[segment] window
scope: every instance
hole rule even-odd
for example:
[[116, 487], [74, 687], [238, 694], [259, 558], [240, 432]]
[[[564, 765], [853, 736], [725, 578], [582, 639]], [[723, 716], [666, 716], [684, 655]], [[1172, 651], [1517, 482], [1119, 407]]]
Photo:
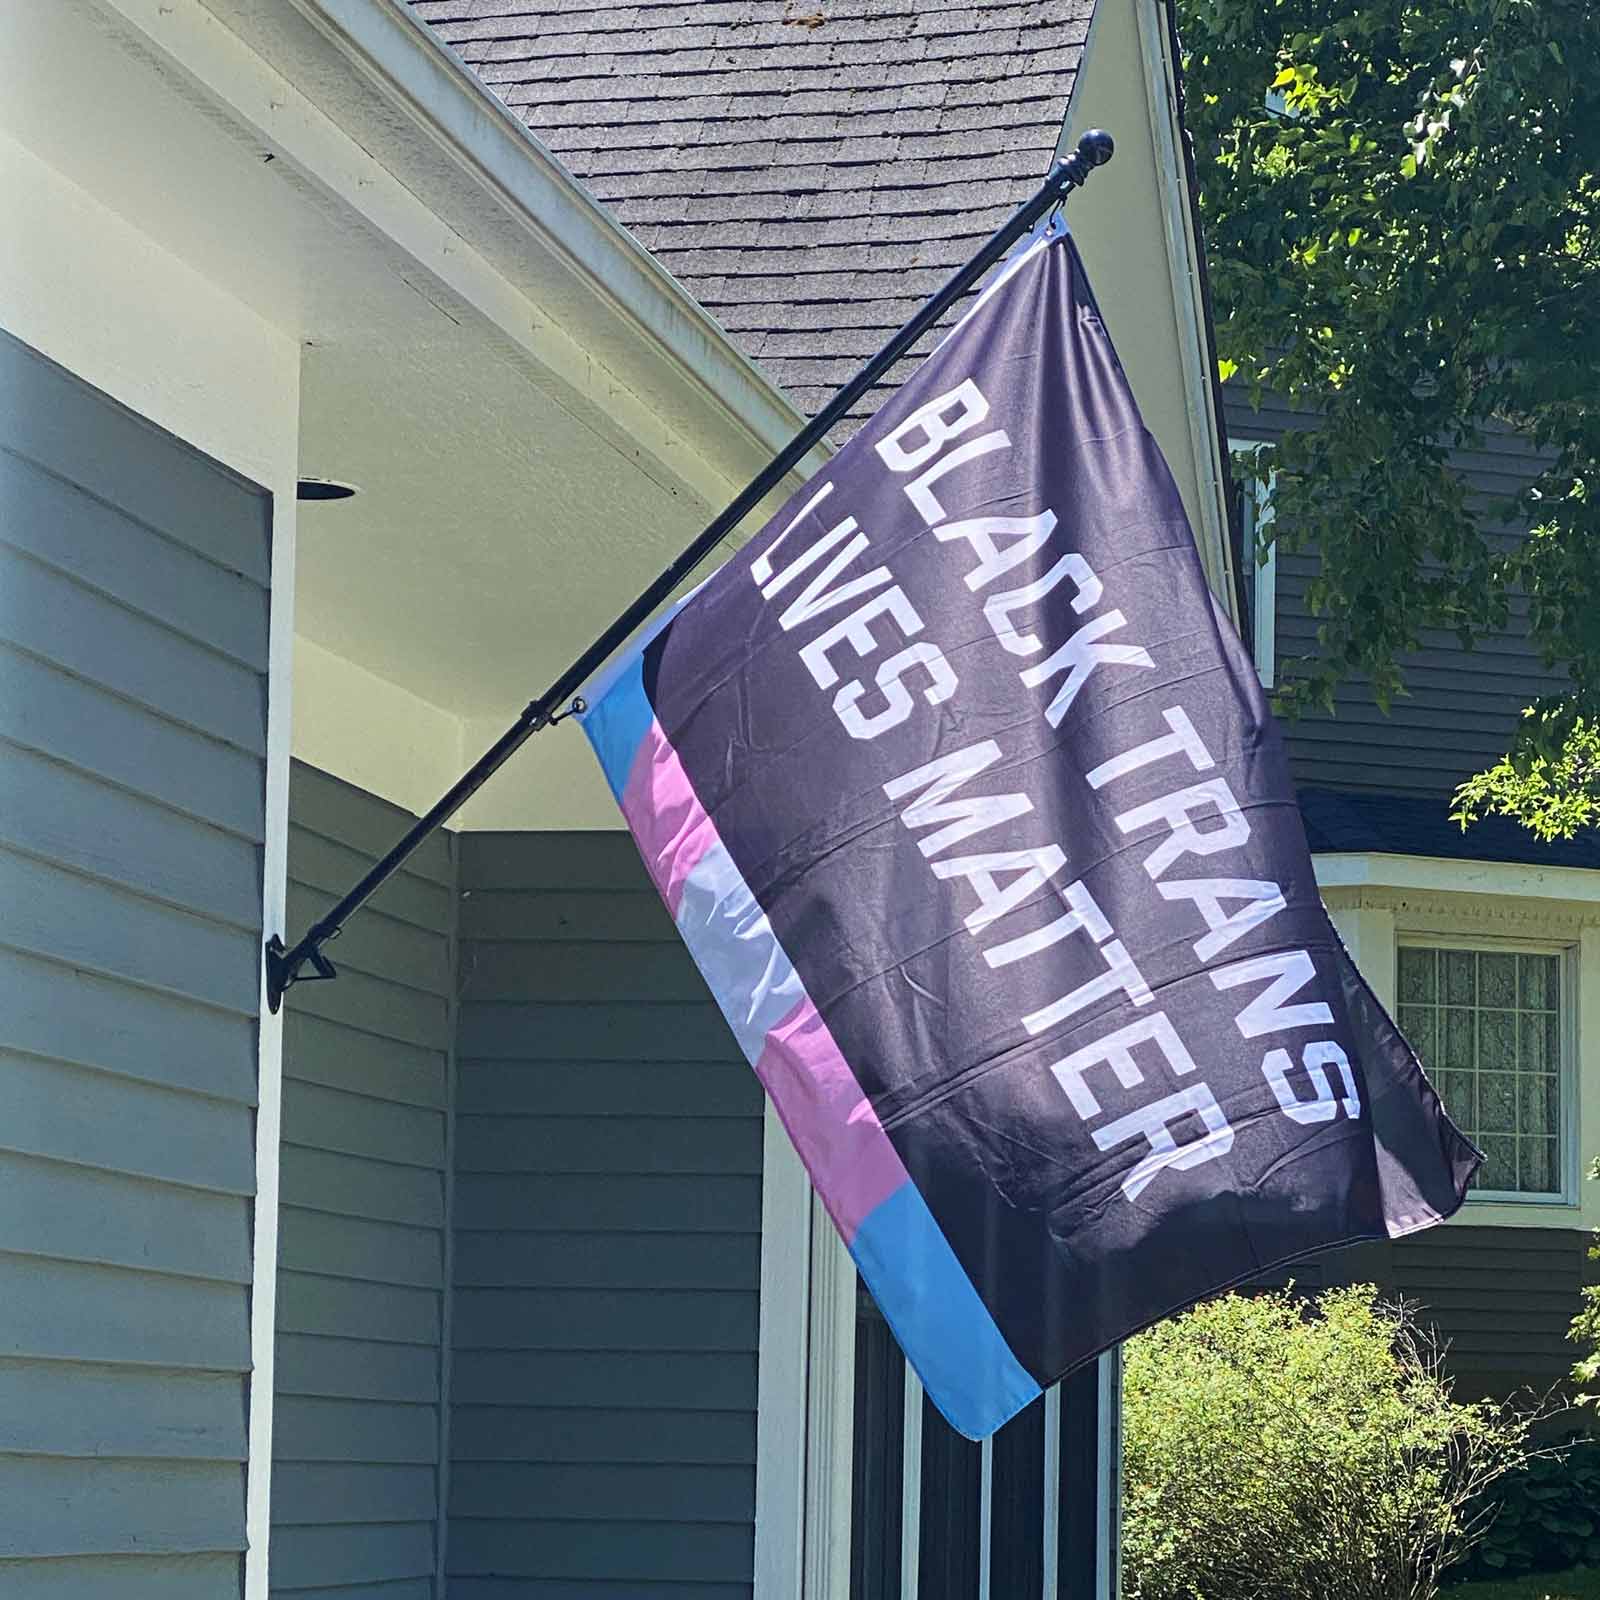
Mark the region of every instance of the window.
[[1397, 952], [1397, 1022], [1422, 1061], [1451, 1116], [1487, 1157], [1473, 1186], [1480, 1197], [1501, 1199], [1565, 1201], [1572, 1191], [1572, 1049], [1570, 953], [1559, 946], [1484, 944], [1402, 937]]
[[[1241, 497], [1240, 516], [1243, 545], [1250, 586], [1250, 606], [1253, 629], [1253, 653], [1262, 686], [1272, 688], [1275, 680], [1275, 651], [1277, 560], [1275, 544], [1268, 544], [1265, 562], [1258, 560], [1258, 541], [1274, 519], [1273, 476], [1270, 472], [1264, 480], [1253, 482], [1247, 480], [1238, 485]], [[1264, 441], [1230, 440], [1230, 450], [1247, 470], [1258, 452], [1269, 447]]]

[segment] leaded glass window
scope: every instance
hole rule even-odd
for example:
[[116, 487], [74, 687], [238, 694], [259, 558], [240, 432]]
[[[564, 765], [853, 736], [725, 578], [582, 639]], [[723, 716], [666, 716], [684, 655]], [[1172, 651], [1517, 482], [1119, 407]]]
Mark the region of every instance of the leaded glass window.
[[1486, 1154], [1474, 1187], [1483, 1192], [1556, 1197], [1564, 1193], [1564, 987], [1561, 955], [1557, 952], [1436, 945], [1407, 941], [1398, 947], [1398, 1023], [1425, 1066], [1449, 1114]]

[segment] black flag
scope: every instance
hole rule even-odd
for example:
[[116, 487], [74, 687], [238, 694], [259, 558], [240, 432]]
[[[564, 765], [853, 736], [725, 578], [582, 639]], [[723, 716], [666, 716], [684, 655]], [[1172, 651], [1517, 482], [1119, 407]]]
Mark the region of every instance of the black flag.
[[1055, 1379], [1154, 1320], [1274, 1265], [1336, 1244], [1427, 1228], [1458, 1208], [1478, 1160], [1342, 948], [1319, 898], [1281, 742], [1248, 656], [1209, 591], [1175, 484], [1134, 402], [1070, 240], [1050, 232], [1008, 264], [965, 319], [884, 408], [750, 544], [587, 689], [586, 728], [662, 895], [897, 1337], [937, 1405], [963, 1434], [987, 1436]]

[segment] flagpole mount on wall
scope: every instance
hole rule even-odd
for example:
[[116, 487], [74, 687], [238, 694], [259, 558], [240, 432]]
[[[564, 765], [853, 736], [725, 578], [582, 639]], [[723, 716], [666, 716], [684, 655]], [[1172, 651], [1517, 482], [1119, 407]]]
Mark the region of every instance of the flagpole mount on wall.
[[1079, 139], [1073, 152], [1055, 164], [1041, 186], [831, 400], [549, 688], [526, 706], [513, 724], [347, 893], [291, 947], [275, 934], [265, 944], [266, 995], [269, 1011], [278, 1012], [285, 992], [297, 982], [333, 979], [338, 973], [322, 947], [338, 936], [345, 922], [394, 874], [425, 839], [446, 821], [534, 734], [564, 718], [577, 691], [678, 586], [779, 485], [874, 386], [1013, 245], [1114, 155], [1114, 141], [1106, 131], [1092, 128]]

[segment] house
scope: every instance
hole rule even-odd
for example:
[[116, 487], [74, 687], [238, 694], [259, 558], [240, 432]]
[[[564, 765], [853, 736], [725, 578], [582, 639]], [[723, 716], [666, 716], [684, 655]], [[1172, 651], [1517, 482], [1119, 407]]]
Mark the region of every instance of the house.
[[1118, 159], [1069, 209], [1134, 387], [1175, 471], [1217, 594], [1237, 614], [1222, 451], [1167, 12], [1156, 0], [1055, 0], [1011, 8], [864, 0], [534, 11], [494, 0], [6, 0], [0, 7], [0, 562], [0, 919], [0, 1594], [135, 1600], [284, 1596], [765, 1600], [915, 1592], [917, 1570], [961, 1593], [1109, 1595], [1114, 1578], [1115, 1363], [1104, 1363], [980, 1450], [925, 1414], [647, 882], [578, 735], [547, 732], [422, 849], [333, 945], [338, 982], [299, 984], [276, 1015], [262, 1004], [262, 940], [303, 930], [798, 429], [805, 414], [1038, 183], [1058, 148], [1095, 122], [1116, 133]]
[[[1456, 785], [1496, 761], [1509, 745], [1522, 709], [1565, 681], [1543, 667], [1528, 639], [1525, 602], [1514, 602], [1508, 631], [1469, 653], [1450, 635], [1432, 635], [1406, 665], [1407, 693], [1386, 716], [1359, 683], [1340, 689], [1334, 715], [1308, 713], [1286, 728], [1292, 767], [1323, 896], [1351, 953], [1422, 1059], [1451, 1114], [1488, 1157], [1467, 1203], [1447, 1226], [1406, 1240], [1357, 1247], [1294, 1271], [1301, 1284], [1371, 1281], [1421, 1306], [1448, 1349], [1448, 1364], [1465, 1394], [1563, 1388], [1579, 1351], [1565, 1338], [1587, 1280], [1590, 1231], [1600, 1224], [1600, 1186], [1582, 1181], [1600, 1142], [1600, 1075], [1588, 1066], [1600, 1017], [1600, 850], [1592, 837], [1548, 845], [1507, 819], [1487, 819], [1464, 832], [1448, 818]], [[1272, 552], [1250, 577], [1255, 653], [1266, 683], [1295, 656], [1315, 654], [1317, 622], [1305, 602], [1315, 556]], [[1536, 449], [1503, 426], [1454, 459], [1495, 539], [1520, 536], [1494, 509], [1542, 470]], [[1270, 394], [1257, 409], [1231, 387], [1225, 393], [1226, 426], [1234, 451], [1252, 451], [1315, 419]], [[1273, 513], [1270, 481], [1251, 493], [1246, 532]]]

